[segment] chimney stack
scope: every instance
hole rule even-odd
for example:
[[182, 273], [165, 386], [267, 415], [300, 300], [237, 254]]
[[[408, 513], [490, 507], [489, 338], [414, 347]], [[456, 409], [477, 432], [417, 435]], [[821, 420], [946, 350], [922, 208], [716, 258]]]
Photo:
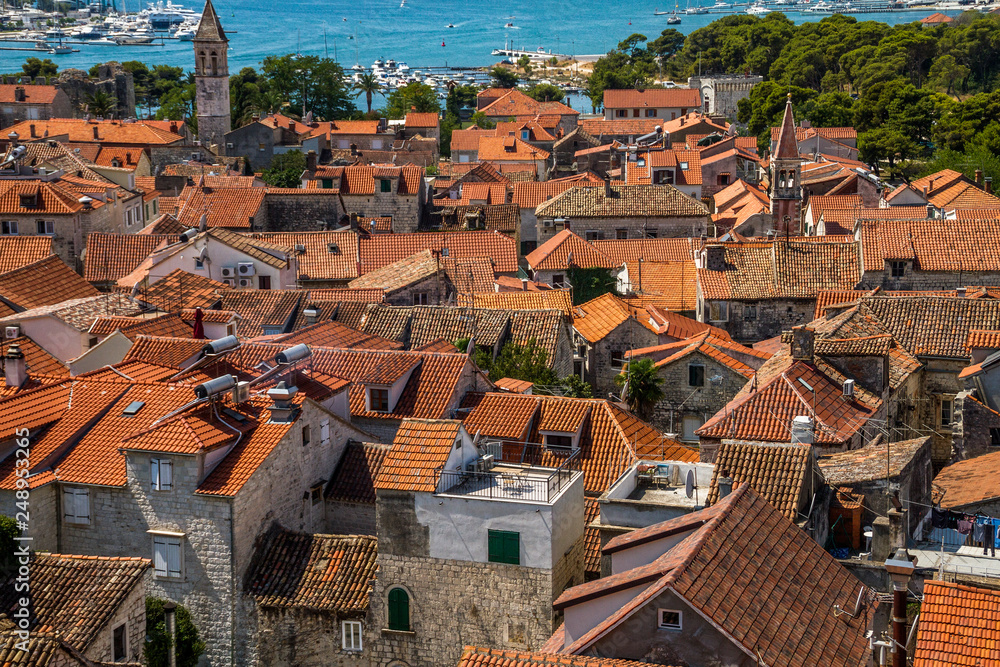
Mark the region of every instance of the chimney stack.
[[306, 166], [307, 170], [311, 172], [315, 172], [317, 167], [317, 153], [313, 150], [309, 150], [306, 155]]
[[792, 444], [813, 444], [814, 437], [813, 428], [813, 419], [808, 416], [801, 415], [793, 418], [791, 430], [791, 440]]
[[273, 403], [269, 408], [271, 415], [270, 421], [274, 423], [285, 423], [293, 421], [297, 412], [297, 408], [292, 401], [298, 390], [295, 386], [288, 387], [283, 380], [279, 384], [267, 392], [268, 397], [272, 399]]
[[34, 124], [30, 124], [29, 126], [30, 136], [31, 138], [35, 138], [37, 137], [36, 130], [36, 125]]
[[303, 312], [305, 320], [306, 326], [315, 324], [318, 320], [319, 311], [316, 305], [309, 305]]
[[93, 137], [96, 141], [97, 140], [99, 139], [99, 125], [95, 124], [92, 129], [93, 129]]
[[82, 206], [83, 210], [87, 211], [92, 209], [93, 200], [88, 196], [85, 195], [77, 200]]
[[176, 667], [176, 646], [177, 642], [176, 621], [176, 604], [169, 600], [163, 604], [165, 625], [169, 639], [168, 660], [168, 667]]
[[25, 90], [23, 86], [17, 86], [14, 91], [15, 101], [18, 102], [24, 102], [26, 99], [26, 95]]
[[965, 287], [961, 286], [956, 288], [956, 296], [959, 298], [965, 298], [966, 296], [967, 291]]
[[983, 169], [975, 169], [975, 182], [981, 189], [983, 186]]
[[992, 184], [993, 180], [992, 177], [985, 177], [984, 182], [983, 190], [988, 194], [992, 194], [993, 190], [992, 189]]
[[799, 326], [792, 329], [793, 338], [792, 345], [792, 356], [794, 360], [812, 361], [814, 357], [814, 332], [805, 326]]
[[9, 346], [5, 356], [5, 362], [4, 366], [5, 374], [5, 384], [9, 387], [21, 387], [27, 379], [26, 360], [17, 343], [13, 343]]
[[719, 496], [719, 501], [726, 497], [732, 492], [733, 484], [733, 479], [728, 474], [728, 470], [721, 470], [720, 475], [717, 481]]
[[178, 124], [175, 122], [171, 122], [169, 126], [169, 131], [174, 134], [178, 134], [179, 132]]
[[709, 244], [705, 246], [705, 269], [713, 271], [725, 271], [725, 246], [718, 244]]
[[605, 175], [604, 179], [604, 183], [605, 197], [609, 198], [613, 197], [613, 191], [611, 187], [611, 180], [609, 176]]

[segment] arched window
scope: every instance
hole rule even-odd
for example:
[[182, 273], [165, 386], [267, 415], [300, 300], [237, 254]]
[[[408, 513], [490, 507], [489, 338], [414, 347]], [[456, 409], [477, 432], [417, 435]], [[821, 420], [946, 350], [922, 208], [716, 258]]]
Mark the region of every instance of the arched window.
[[410, 623], [409, 596], [405, 590], [397, 587], [390, 590], [388, 596], [388, 627], [391, 630], [404, 631], [410, 631]]
[[211, 74], [214, 75], [218, 73], [218, 58], [217, 54], [214, 50], [211, 54]]
[[781, 170], [779, 173], [777, 185], [780, 189], [785, 187], [785, 171]]
[[201, 73], [205, 73], [206, 65], [206, 55], [204, 51], [199, 52], [200, 67]]

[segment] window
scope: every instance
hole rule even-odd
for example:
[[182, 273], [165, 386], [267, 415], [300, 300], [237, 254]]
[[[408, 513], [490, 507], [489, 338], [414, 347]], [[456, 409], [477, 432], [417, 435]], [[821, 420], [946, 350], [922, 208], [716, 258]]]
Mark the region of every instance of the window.
[[658, 627], [664, 629], [678, 630], [682, 629], [682, 612], [677, 610], [663, 609], [658, 609]]
[[628, 229], [616, 229], [616, 239], [622, 240], [623, 239], [628, 239]]
[[271, 277], [266, 275], [259, 275], [258, 278], [258, 283], [259, 289], [264, 290], [271, 290]]
[[226, 327], [226, 333], [228, 336], [232, 336], [236, 334], [236, 328], [234, 324], [227, 324]]
[[124, 662], [128, 659], [126, 625], [123, 623], [114, 628], [113, 633], [113, 653], [112, 657], [114, 662]]
[[5, 235], [18, 235], [18, 225], [17, 221], [4, 221], [0, 223], [0, 234]]
[[362, 651], [362, 623], [359, 621], [343, 621], [342, 626], [342, 637], [343, 635], [342, 646], [345, 651]]
[[390, 590], [388, 596], [388, 626], [390, 630], [403, 631], [410, 631], [409, 597], [406, 591], [398, 587]]
[[748, 303], [744, 305], [743, 313], [744, 315], [744, 320], [752, 321], [757, 319], [757, 303]]
[[622, 368], [623, 364], [623, 350], [619, 349], [612, 349], [610, 352], [610, 364], [612, 368], [618, 369]]
[[639, 109], [633, 109], [633, 118], [637, 118], [641, 117], [641, 110]]
[[380, 139], [372, 139], [371, 145], [373, 150], [381, 150], [383, 147], [383, 141]]
[[98, 337], [94, 336], [88, 338], [88, 347], [92, 348], [96, 346], [99, 342]]
[[334, 243], [330, 243], [328, 246], [328, 253], [335, 255], [341, 255], [341, 250], [338, 244]]
[[674, 175], [673, 170], [667, 169], [662, 170], [657, 170], [653, 172], [653, 184], [674, 184]]
[[689, 364], [688, 369], [688, 385], [694, 387], [700, 387], [704, 386], [705, 380], [705, 368], [703, 365], [695, 364]]
[[170, 459], [158, 458], [151, 458], [151, 488], [156, 491], [169, 491], [172, 487], [172, 462]]
[[530, 139], [530, 130], [524, 129], [526, 130], [522, 130], [521, 135], [521, 139], [526, 141]]
[[704, 421], [700, 417], [691, 415], [683, 416], [682, 423], [682, 440], [688, 442], [697, 442], [698, 438], [695, 431], [703, 425]]
[[953, 419], [953, 401], [949, 398], [942, 398], [940, 405], [940, 426], [945, 427], [950, 427]]
[[553, 274], [552, 279], [552, 286], [558, 286], [563, 285], [565, 280], [564, 274]]
[[331, 179], [325, 178], [321, 179], [321, 183], [322, 189], [333, 189], [333, 180]]
[[19, 196], [20, 206], [23, 208], [34, 208], [37, 204], [37, 194], [21, 194]]
[[728, 307], [729, 305], [727, 301], [711, 301], [709, 304], [709, 320], [712, 322], [728, 322]]
[[369, 388], [369, 410], [377, 412], [389, 412], [389, 400], [388, 389], [380, 388]]
[[65, 488], [63, 494], [63, 505], [64, 519], [66, 523], [81, 525], [90, 525], [90, 516], [89, 489], [75, 488]]
[[904, 277], [905, 273], [906, 266], [906, 262], [902, 261], [890, 261], [890, 267], [891, 277], [895, 278], [899, 278]]
[[37, 234], [42, 235], [54, 235], [54, 221], [37, 220], [36, 223], [36, 228]]
[[488, 530], [488, 558], [489, 562], [520, 565], [519, 542], [519, 532], [494, 530]]
[[1000, 428], [990, 428], [990, 447], [1000, 447]]
[[658, 229], [654, 227], [652, 228], [645, 228], [645, 238], [654, 239], [658, 237]]
[[329, 419], [324, 419], [326, 420], [321, 421], [320, 428], [321, 426], [321, 444], [328, 444], [330, 440], [330, 424]]
[[585, 231], [585, 237], [588, 242], [604, 239], [604, 231]]
[[308, 425], [303, 426], [301, 430], [302, 434], [302, 442], [303, 446], [309, 445], [311, 438], [311, 432], [310, 425], [306, 424]]
[[310, 488], [310, 493], [311, 505], [315, 506], [319, 504], [322, 500], [322, 485], [318, 485]]
[[671, 120], [677, 119], [676, 118], [676, 112], [672, 111], [671, 112]]
[[387, 179], [380, 179], [380, 192], [387, 193], [391, 192], [391, 181]]
[[204, 261], [201, 259], [196, 259], [195, 262], [195, 268], [196, 270], [200, 270], [204, 269]]
[[172, 537], [164, 535], [154, 535], [153, 541], [154, 549], [154, 576], [165, 578], [182, 578], [181, 550], [182, 539], [178, 537]]
[[413, 300], [413, 305], [428, 305], [428, 292], [416, 292], [412, 294]]
[[546, 434], [544, 437], [545, 446], [556, 448], [565, 448], [570, 449], [573, 445], [573, 440], [572, 436]]
[[729, 185], [730, 179], [730, 174], [726, 173], [717, 175], [717, 184], [721, 186], [725, 186]]
[[266, 144], [264, 143], [259, 143], [259, 147], [258, 148], [259, 152], [265, 152], [266, 150]]
[[647, 109], [646, 112], [646, 117], [656, 117], [657, 115], [657, 110], [655, 109]]

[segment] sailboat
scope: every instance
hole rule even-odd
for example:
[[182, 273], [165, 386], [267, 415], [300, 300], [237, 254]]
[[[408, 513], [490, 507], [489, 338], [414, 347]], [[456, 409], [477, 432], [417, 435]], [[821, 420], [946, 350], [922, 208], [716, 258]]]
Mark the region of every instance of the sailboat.
[[678, 13], [679, 6], [675, 0], [675, 9], [671, 14], [666, 21], [667, 25], [676, 25], [681, 23], [681, 19]]

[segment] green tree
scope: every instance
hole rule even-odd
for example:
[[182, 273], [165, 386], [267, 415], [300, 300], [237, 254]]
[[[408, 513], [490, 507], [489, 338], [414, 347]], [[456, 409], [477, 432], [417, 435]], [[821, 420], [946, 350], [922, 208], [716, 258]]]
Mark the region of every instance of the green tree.
[[370, 114], [372, 110], [372, 105], [373, 95], [382, 91], [383, 88], [374, 72], [364, 72], [359, 75], [357, 80], [352, 87], [356, 92], [356, 96], [365, 95], [367, 108], [367, 112]]
[[518, 77], [516, 73], [504, 67], [498, 65], [493, 67], [490, 71], [491, 87], [498, 88], [512, 88], [516, 87], [518, 81]]
[[36, 57], [29, 57], [22, 66], [24, 75], [34, 78], [39, 76], [46, 77], [51, 77], [57, 75], [58, 67], [51, 59], [47, 59], [42, 60]]
[[446, 111], [458, 118], [462, 108], [473, 109], [477, 109], [477, 97], [479, 90], [479, 86], [469, 85], [455, 85], [449, 91], [446, 100]]
[[946, 94], [952, 94], [954, 90], [956, 82], [962, 81], [970, 75], [971, 69], [965, 65], [958, 62], [952, 54], [944, 54], [935, 60], [931, 66], [929, 72], [929, 77], [939, 88], [943, 88]]
[[581, 398], [592, 398], [592, 388], [590, 384], [584, 381], [578, 376], [574, 374], [562, 379], [560, 383], [563, 387], [563, 395], [568, 397]]
[[[164, 608], [165, 600], [153, 597], [146, 597], [146, 641], [144, 647], [144, 663], [150, 667], [167, 667], [169, 652], [171, 648], [171, 639], [167, 629]], [[176, 663], [178, 667], [195, 667], [206, 648], [205, 643], [199, 637], [199, 633], [193, 622], [189, 611], [181, 605], [177, 605], [175, 613], [176, 643]]]
[[579, 305], [607, 293], [616, 294], [616, 282], [609, 274], [606, 268], [584, 268], [573, 266], [567, 270], [567, 277], [573, 288], [573, 305]]
[[306, 168], [306, 162], [304, 154], [300, 151], [290, 151], [275, 155], [272, 159], [269, 167], [261, 173], [263, 181], [272, 187], [291, 188], [299, 188], [302, 175]]
[[474, 125], [484, 129], [494, 129], [497, 123], [493, 121], [482, 112], [478, 111], [472, 115], [471, 120]]
[[193, 83], [188, 85], [175, 87], [164, 94], [160, 99], [160, 105], [155, 115], [156, 120], [185, 120], [196, 132], [195, 97], [195, 87]]
[[18, 563], [15, 554], [16, 549], [18, 545], [17, 538], [22, 534], [15, 519], [4, 515], [0, 515], [0, 574], [7, 574], [16, 571]]
[[526, 95], [538, 101], [543, 102], [547, 101], [556, 102], [561, 101], [565, 96], [564, 91], [556, 85], [550, 84], [536, 84], [526, 91]]
[[533, 337], [523, 346], [511, 341], [505, 344], [495, 359], [491, 359], [488, 350], [483, 348], [476, 348], [474, 359], [481, 369], [488, 371], [491, 380], [510, 378], [532, 382], [537, 385], [545, 386], [558, 384], [558, 377], [549, 365], [548, 354]]
[[662, 58], [670, 58], [683, 48], [685, 40], [685, 35], [673, 28], [669, 28], [662, 31], [660, 36], [647, 44], [647, 49], [655, 56]]
[[311, 111], [319, 119], [332, 120], [350, 117], [357, 109], [353, 104], [342, 67], [332, 59], [306, 55], [287, 54], [283, 56], [266, 56], [262, 62], [261, 75], [268, 87], [276, 92], [280, 98], [288, 101], [292, 110], [299, 112], [304, 108], [307, 112]]
[[93, 116], [100, 117], [105, 117], [110, 116], [117, 106], [117, 99], [103, 90], [96, 90], [92, 93], [85, 94], [84, 110]]
[[622, 398], [631, 411], [645, 419], [650, 417], [656, 404], [665, 397], [661, 387], [663, 380], [657, 373], [656, 365], [650, 358], [642, 358], [628, 363], [622, 373], [615, 377], [615, 384], [622, 389]]
[[390, 94], [387, 102], [386, 113], [387, 117], [396, 119], [403, 118], [412, 110], [423, 113], [440, 111], [441, 107], [435, 91], [426, 84], [414, 82], [396, 89]]
[[802, 117], [809, 120], [814, 127], [844, 127], [853, 125], [853, 117], [852, 108], [855, 101], [849, 94], [841, 92], [828, 92], [805, 101], [801, 106]]
[[517, 66], [527, 73], [530, 71], [531, 59], [528, 55], [522, 55], [517, 61]]

